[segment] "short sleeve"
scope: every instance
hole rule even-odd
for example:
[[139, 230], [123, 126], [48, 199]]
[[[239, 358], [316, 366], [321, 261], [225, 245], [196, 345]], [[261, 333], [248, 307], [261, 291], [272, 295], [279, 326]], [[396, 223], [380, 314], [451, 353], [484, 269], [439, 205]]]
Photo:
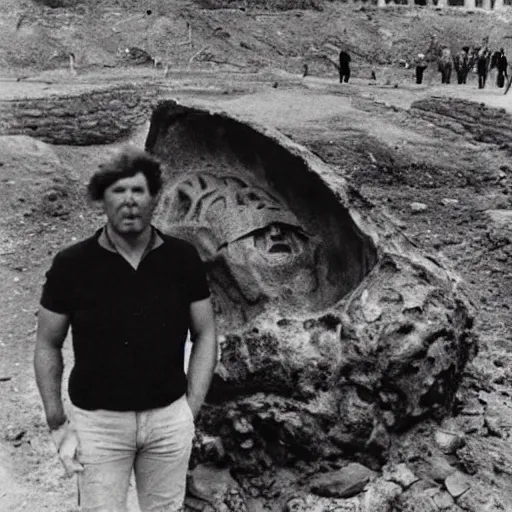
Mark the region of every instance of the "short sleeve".
[[188, 268], [187, 287], [189, 295], [189, 299], [191, 303], [208, 298], [210, 295], [210, 291], [208, 283], [206, 269], [197, 251], [194, 246], [188, 244], [187, 258], [186, 263]]
[[50, 268], [46, 274], [46, 280], [44, 284], [40, 301], [41, 306], [56, 313], [62, 314], [66, 314], [70, 313], [70, 295], [71, 277], [64, 260], [60, 253], [55, 256]]

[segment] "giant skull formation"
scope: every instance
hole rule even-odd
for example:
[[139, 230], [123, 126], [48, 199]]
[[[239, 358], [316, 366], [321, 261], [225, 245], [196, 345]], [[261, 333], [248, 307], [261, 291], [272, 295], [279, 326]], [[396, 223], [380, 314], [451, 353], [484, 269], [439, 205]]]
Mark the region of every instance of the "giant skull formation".
[[184, 238], [195, 244], [207, 266], [221, 337], [221, 355], [200, 427], [208, 434], [220, 436], [233, 465], [253, 472], [267, 466], [361, 451], [383, 461], [394, 434], [429, 416], [440, 417], [449, 411], [465, 365], [476, 351], [469, 305], [458, 289], [458, 279], [439, 262], [418, 250], [376, 205], [371, 204], [323, 161], [279, 133], [223, 114], [164, 101], [153, 112], [146, 148], [163, 162], [166, 181], [154, 222], [165, 232]]

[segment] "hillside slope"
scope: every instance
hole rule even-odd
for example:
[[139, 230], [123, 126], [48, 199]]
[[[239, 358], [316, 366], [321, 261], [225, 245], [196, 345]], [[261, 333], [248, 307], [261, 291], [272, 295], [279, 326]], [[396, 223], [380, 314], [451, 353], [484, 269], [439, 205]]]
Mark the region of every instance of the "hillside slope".
[[[294, 2], [288, 1], [287, 5], [311, 6], [307, 9], [278, 10], [284, 1], [248, 2], [248, 8], [205, 9], [205, 0], [165, 2], [161, 0], [109, 0], [78, 3], [72, 0], [59, 0], [54, 3], [73, 6], [65, 8], [52, 8], [41, 5], [42, 0], [4, 0], [6, 15], [0, 19], [0, 64], [4, 72], [21, 68], [50, 69], [67, 66], [69, 52], [75, 53], [77, 70], [93, 67], [113, 67], [134, 64], [125, 51], [128, 47], [138, 47], [173, 67], [190, 66], [209, 69], [227, 68], [235, 70], [252, 71], [266, 67], [274, 67], [300, 74], [306, 62], [312, 74], [334, 74], [336, 69], [328, 59], [335, 60], [340, 47], [345, 44], [354, 57], [354, 75], [369, 76], [368, 68], [410, 62], [420, 50], [433, 59], [441, 44], [447, 44], [455, 51], [465, 44], [478, 46], [487, 35], [492, 48], [502, 46], [512, 51], [512, 32], [509, 27], [512, 13], [464, 12], [454, 8], [442, 10], [417, 7], [413, 8], [395, 7], [384, 10], [364, 4], [348, 4], [323, 0]], [[237, 5], [226, 0], [216, 4]]]

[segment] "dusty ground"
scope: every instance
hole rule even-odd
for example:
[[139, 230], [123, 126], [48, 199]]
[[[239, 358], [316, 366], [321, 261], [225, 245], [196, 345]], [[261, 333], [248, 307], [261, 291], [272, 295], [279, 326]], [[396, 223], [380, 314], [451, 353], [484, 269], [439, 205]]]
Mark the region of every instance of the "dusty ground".
[[[419, 113], [412, 103], [432, 97], [466, 99], [512, 113], [512, 92], [507, 96], [493, 86], [479, 92], [473, 79], [467, 86], [440, 86], [434, 64], [428, 67], [425, 86], [414, 86], [411, 71], [399, 67], [398, 62], [427, 47], [432, 35], [457, 47], [463, 41], [477, 41], [490, 34], [492, 46], [503, 42], [509, 48], [507, 16], [493, 17], [480, 13], [458, 17], [433, 11], [397, 10], [397, 15], [356, 8], [351, 14], [328, 1], [325, 12], [244, 13], [236, 9], [211, 13], [193, 11], [191, 1], [179, 13], [170, 2], [145, 0], [143, 10], [133, 10], [136, 3], [111, 1], [103, 14], [81, 6], [71, 10], [37, 10], [30, 1], [4, 0], [8, 15], [0, 17], [0, 100], [74, 93], [122, 81], [164, 85], [167, 96], [204, 106], [212, 106], [275, 127], [312, 150], [349, 179], [391, 216], [420, 247], [444, 260], [462, 276], [468, 294], [477, 311], [477, 328], [482, 350], [467, 370], [455, 412], [466, 428], [466, 449], [454, 463], [501, 497], [506, 511], [512, 511], [512, 451], [509, 446], [512, 424], [509, 406], [512, 389], [511, 356], [511, 219], [504, 210], [512, 211], [512, 135], [504, 142], [483, 141], [465, 124]], [[0, 512], [42, 511], [69, 512], [77, 510], [75, 482], [65, 480], [49, 438], [33, 377], [32, 358], [38, 300], [43, 279], [53, 254], [60, 248], [90, 234], [103, 220], [83, 199], [84, 184], [111, 147], [48, 146], [28, 138], [0, 138], [0, 426]], [[131, 45], [145, 46], [152, 54], [163, 54], [173, 64], [169, 78], [163, 81], [161, 70], [121, 65], [118, 49]], [[319, 52], [332, 56], [341, 40], [348, 41], [356, 59], [354, 77], [348, 85], [337, 84], [333, 66], [314, 56]], [[67, 51], [76, 51], [79, 74], [74, 78], [66, 71]], [[419, 451], [431, 442], [416, 431], [410, 438]], [[186, 21], [193, 22], [194, 46], [180, 45], [187, 38]], [[132, 134], [131, 141], [142, 147], [145, 135], [145, 127]], [[415, 470], [421, 475], [424, 460], [420, 454], [415, 458], [408, 452]], [[204, 61], [190, 65], [190, 59], [205, 45]], [[312, 76], [301, 78], [303, 63], [309, 62]], [[377, 82], [368, 81], [370, 67], [377, 70]], [[416, 213], [411, 203], [424, 203], [425, 209]], [[106, 25], [113, 33], [102, 40]], [[121, 4], [133, 8], [121, 12]]]

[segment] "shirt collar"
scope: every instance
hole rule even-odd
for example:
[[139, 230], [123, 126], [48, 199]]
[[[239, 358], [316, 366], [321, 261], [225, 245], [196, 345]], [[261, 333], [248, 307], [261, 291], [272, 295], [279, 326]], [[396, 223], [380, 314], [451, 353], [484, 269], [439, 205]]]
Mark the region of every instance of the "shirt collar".
[[[100, 246], [105, 249], [111, 252], [116, 253], [117, 251], [111, 245], [105, 233], [106, 225], [103, 228], [99, 230], [97, 237], [97, 241]], [[148, 248], [147, 252], [149, 252], [164, 244], [164, 241], [161, 235], [160, 231], [153, 226], [151, 226], [152, 230], [152, 236], [151, 247]]]

